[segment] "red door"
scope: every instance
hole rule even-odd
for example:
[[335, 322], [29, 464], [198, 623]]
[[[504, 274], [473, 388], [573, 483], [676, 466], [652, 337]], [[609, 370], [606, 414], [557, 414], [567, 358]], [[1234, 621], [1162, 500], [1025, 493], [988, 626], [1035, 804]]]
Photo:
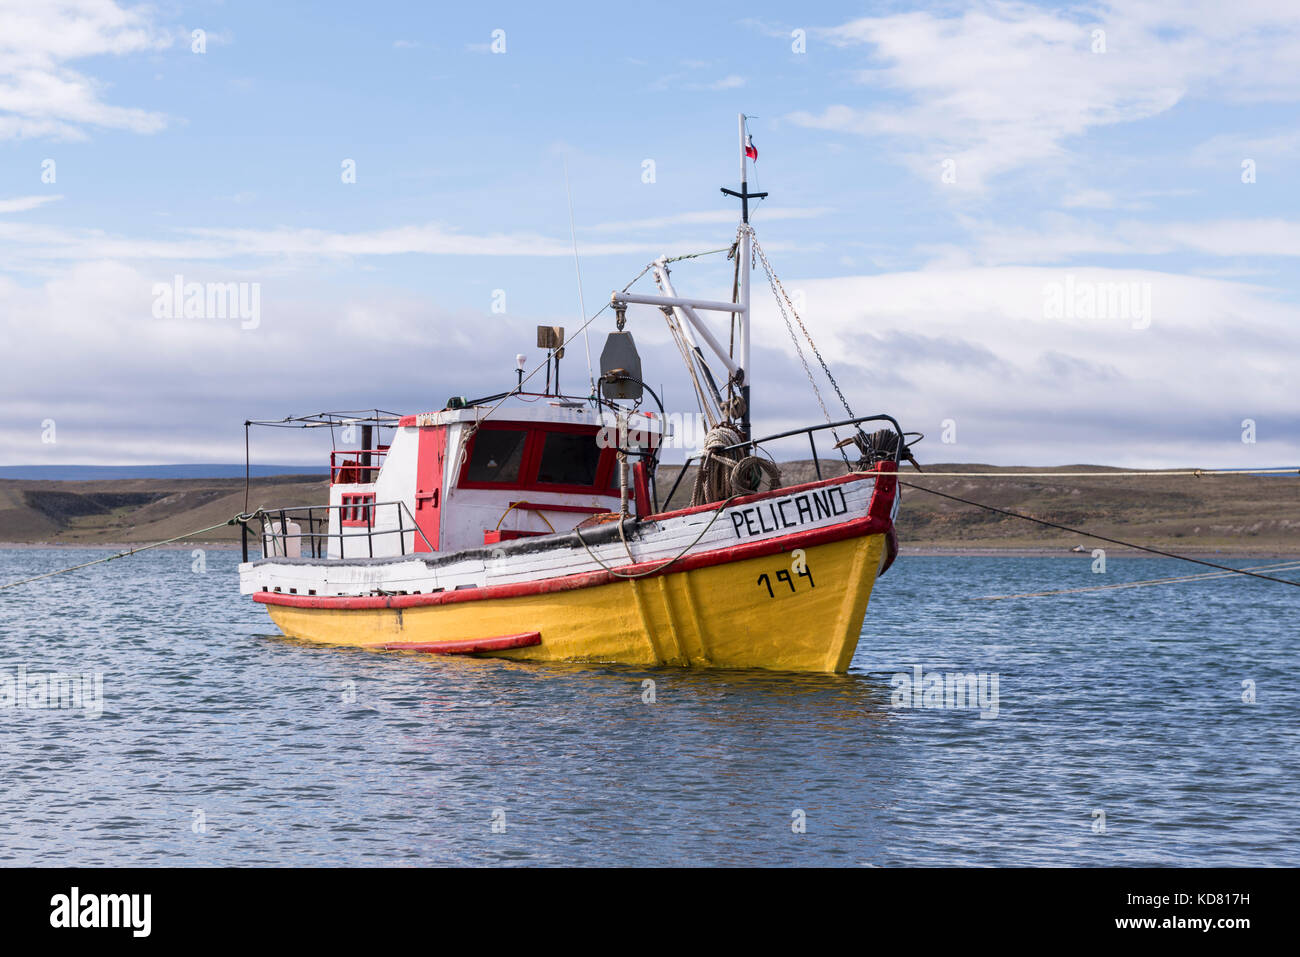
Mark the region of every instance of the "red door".
[[415, 522], [423, 535], [415, 535], [414, 552], [426, 552], [439, 549], [439, 535], [442, 481], [446, 442], [446, 426], [420, 427], [418, 435], [415, 505]]

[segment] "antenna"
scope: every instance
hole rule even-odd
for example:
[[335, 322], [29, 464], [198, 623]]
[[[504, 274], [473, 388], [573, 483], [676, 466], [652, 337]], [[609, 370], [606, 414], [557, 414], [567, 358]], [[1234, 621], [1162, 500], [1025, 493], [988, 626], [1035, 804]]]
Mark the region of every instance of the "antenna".
[[744, 408], [742, 416], [741, 431], [747, 441], [751, 436], [751, 322], [750, 311], [751, 229], [749, 225], [749, 200], [766, 198], [767, 192], [750, 192], [748, 188], [748, 161], [750, 147], [746, 130], [746, 117], [743, 113], [738, 116], [741, 187], [739, 192], [723, 187], [721, 193], [741, 199], [741, 220], [739, 250], [739, 302], [745, 308], [741, 314], [740, 328], [741, 366], [744, 376], [741, 386], [741, 395]]
[[576, 229], [573, 210], [572, 193], [567, 168], [567, 157], [563, 159], [564, 176], [565, 180], [572, 241], [580, 305], [580, 318], [584, 323], [583, 327], [584, 345], [588, 367], [590, 388], [594, 395], [595, 385], [591, 361], [583, 288], [576, 236]]

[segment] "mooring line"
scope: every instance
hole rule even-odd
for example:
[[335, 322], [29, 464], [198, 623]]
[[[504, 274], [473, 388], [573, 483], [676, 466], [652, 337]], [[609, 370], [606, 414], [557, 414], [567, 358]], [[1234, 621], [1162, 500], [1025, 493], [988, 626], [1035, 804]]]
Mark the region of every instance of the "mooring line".
[[103, 558], [57, 570], [29, 578], [0, 585], [0, 590], [14, 587], [125, 557], [163, 545], [172, 543], [211, 531], [223, 527], [235, 524], [237, 519], [244, 516], [237, 517], [206, 528], [188, 532], [174, 538], [144, 545]]
[[1241, 475], [1300, 475], [1300, 468], [1291, 467], [1272, 469], [1193, 469], [1171, 470], [1123, 470], [1094, 472], [924, 472], [925, 476], [931, 478], [964, 477], [1026, 478], [1067, 478], [1160, 477], [1189, 476], [1197, 477]]
[[1293, 586], [1300, 587], [1300, 581], [1283, 579], [1243, 569], [1239, 569], [1213, 562], [1109, 537], [989, 505], [921, 486], [899, 479], [898, 484], [975, 507], [1090, 538], [1162, 556], [1218, 569], [1227, 572]]
[[[1144, 587], [1161, 584], [1201, 581], [1230, 577], [1228, 572], [1215, 571], [1193, 575], [1172, 577], [1057, 590], [1001, 595], [980, 596], [972, 600], [991, 601], [1020, 598], [1051, 596], [1114, 589]], [[1276, 571], [1300, 568], [1300, 560], [1276, 564], [1251, 566], [1243, 570], [1250, 571], [1268, 570]]]

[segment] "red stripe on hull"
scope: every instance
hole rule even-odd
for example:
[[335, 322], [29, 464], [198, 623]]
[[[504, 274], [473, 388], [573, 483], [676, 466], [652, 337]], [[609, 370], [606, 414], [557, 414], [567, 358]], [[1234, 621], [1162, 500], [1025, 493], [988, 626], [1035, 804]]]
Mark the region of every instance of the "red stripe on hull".
[[[264, 591], [252, 593], [253, 600], [263, 603], [309, 608], [352, 609], [402, 608], [553, 593], [625, 580], [621, 576], [602, 570], [535, 581], [486, 586], [439, 593], [389, 596], [306, 596]], [[890, 496], [880, 496], [884, 519], [871, 515], [833, 526], [688, 555], [664, 568], [662, 559], [621, 566], [617, 570], [625, 575], [638, 572], [649, 572], [644, 577], [670, 574], [862, 536], [889, 533], [892, 527], [885, 499]]]
[[482, 639], [430, 642], [390, 642], [368, 646], [390, 651], [404, 651], [445, 655], [472, 654], [535, 646], [541, 643], [540, 632], [528, 632], [513, 635]]

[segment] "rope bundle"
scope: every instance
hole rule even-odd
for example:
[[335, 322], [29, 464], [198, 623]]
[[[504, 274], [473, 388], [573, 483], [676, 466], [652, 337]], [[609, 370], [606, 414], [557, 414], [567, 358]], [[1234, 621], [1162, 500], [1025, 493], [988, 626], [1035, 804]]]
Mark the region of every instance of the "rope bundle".
[[739, 431], [732, 425], [720, 424], [709, 430], [703, 446], [703, 453], [692, 491], [692, 505], [704, 505], [740, 495], [751, 494], [760, 490], [765, 482], [768, 489], [780, 488], [781, 472], [774, 462], [751, 455], [744, 455], [738, 450], [722, 451], [743, 441]]

